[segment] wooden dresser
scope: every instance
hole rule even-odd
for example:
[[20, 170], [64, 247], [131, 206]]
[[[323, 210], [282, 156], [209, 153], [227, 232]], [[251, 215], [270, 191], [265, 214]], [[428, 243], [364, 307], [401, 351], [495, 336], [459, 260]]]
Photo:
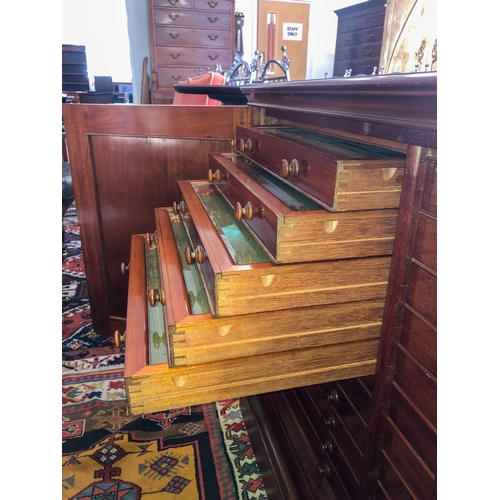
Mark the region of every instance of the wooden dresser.
[[384, 31], [385, 8], [385, 0], [370, 0], [358, 4], [334, 11], [338, 18], [337, 36], [334, 61], [333, 76], [344, 76], [346, 70], [352, 70], [352, 75], [363, 74], [371, 75], [375, 67], [379, 69], [379, 62]]
[[171, 104], [174, 93], [173, 85], [197, 76], [210, 70], [214, 71], [217, 64], [226, 69], [231, 66], [234, 53], [234, 0], [149, 0], [149, 21], [151, 64], [151, 104]]
[[[436, 254], [437, 78], [435, 73], [409, 74], [243, 86], [248, 106], [188, 107], [135, 106], [122, 108], [135, 124], [123, 117], [115, 134], [132, 134], [134, 126], [147, 135], [141, 155], [154, 150], [153, 158], [181, 158], [170, 182], [178, 183], [164, 204], [147, 201], [147, 212], [155, 217], [129, 238], [130, 257], [122, 266], [128, 274], [126, 333], [116, 335], [117, 342], [125, 342], [125, 380], [130, 413], [136, 414], [239, 397], [269, 499], [283, 500], [436, 498]], [[108, 116], [93, 117], [92, 106], [70, 105], [66, 114], [80, 131], [70, 141], [70, 154], [90, 155], [82, 164], [89, 178], [76, 174], [77, 209], [98, 179], [95, 175], [98, 154], [112, 146], [109, 164], [118, 164], [116, 150], [125, 156], [139, 147], [132, 143], [119, 147], [122, 137], [105, 138]], [[232, 147], [221, 151], [190, 148], [188, 142], [156, 140], [154, 134], [170, 134], [181, 120], [191, 138], [211, 135], [200, 117], [202, 111], [218, 118], [218, 137], [226, 136]], [[116, 192], [100, 223], [88, 202], [82, 213], [82, 233], [91, 241], [89, 226], [105, 237], [104, 250], [111, 249], [115, 234], [112, 216], [135, 218]], [[146, 199], [155, 182], [132, 180], [133, 164], [117, 171], [128, 197]], [[180, 165], [191, 165], [195, 158], [200, 168], [184, 172]], [[152, 179], [158, 180], [170, 168], [158, 168]], [[187, 107], [198, 114], [190, 125]], [[231, 116], [230, 131], [222, 126]], [[131, 162], [138, 162], [142, 157], [136, 152]], [[91, 141], [82, 131], [92, 129]], [[98, 231], [108, 218], [107, 231]], [[100, 257], [97, 247], [91, 257]]]

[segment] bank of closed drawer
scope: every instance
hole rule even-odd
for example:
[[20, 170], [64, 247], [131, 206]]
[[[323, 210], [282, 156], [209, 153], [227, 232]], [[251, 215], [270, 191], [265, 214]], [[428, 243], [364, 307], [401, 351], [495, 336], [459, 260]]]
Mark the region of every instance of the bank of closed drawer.
[[339, 35], [337, 43], [338, 48], [335, 50], [341, 50], [345, 47], [353, 45], [359, 45], [367, 43], [376, 43], [381, 44], [383, 35], [383, 26], [376, 28], [362, 31], [354, 32], [347, 32], [341, 35]]
[[[158, 227], [156, 241], [152, 245], [145, 244], [145, 250], [148, 279], [156, 277], [161, 285], [148, 284], [148, 311], [158, 310], [156, 314], [164, 319], [165, 327], [154, 320], [149, 322], [149, 362], [168, 362], [170, 366], [184, 366], [267, 353], [308, 348], [336, 344], [339, 352], [349, 343], [357, 343], [360, 347], [364, 341], [378, 339], [385, 300], [381, 299], [341, 304], [311, 307], [219, 318], [213, 318], [198, 267], [187, 264], [184, 254], [185, 248], [191, 244], [180, 216], [167, 208], [157, 208], [155, 212]], [[151, 297], [159, 297], [155, 302]]]
[[222, 195], [234, 211], [235, 215], [252, 231], [275, 262], [280, 263], [302, 262], [382, 255], [390, 255], [392, 252], [398, 209], [343, 212], [332, 213], [300, 193], [265, 170], [257, 167], [240, 155], [216, 154], [210, 156], [208, 179]]
[[162, 25], [180, 27], [182, 26], [187, 27], [206, 28], [215, 29], [230, 29], [232, 20], [230, 13], [208, 12], [201, 12], [181, 10], [155, 9], [154, 15], [155, 17], [155, 26]]
[[248, 127], [238, 126], [236, 150], [245, 156], [329, 210], [334, 211], [363, 210], [389, 208], [398, 208], [405, 165], [404, 154], [388, 150], [293, 127]]
[[364, 14], [360, 16], [352, 17], [339, 21], [337, 29], [338, 33], [347, 33], [363, 29], [379, 27], [384, 25], [385, 17], [385, 9], [379, 12], [375, 12]]
[[[133, 235], [131, 243], [129, 289], [127, 309], [127, 326], [125, 336], [125, 361], [124, 374], [128, 406], [131, 414], [136, 415], [180, 407], [189, 406], [227, 399], [282, 390], [354, 376], [375, 374], [378, 339], [365, 341], [362, 349], [349, 343], [339, 353], [338, 346], [331, 345], [280, 352], [181, 367], [173, 367], [161, 359], [159, 351], [151, 357], [151, 345], [159, 350], [167, 344], [152, 332], [151, 314], [163, 313], [156, 302], [153, 307], [159, 310], [153, 313], [147, 288], [145, 248], [156, 244], [145, 244], [145, 236]], [[165, 290], [175, 295], [177, 290]]]
[[218, 317], [311, 306], [381, 298], [385, 296], [391, 257], [372, 257], [288, 264], [274, 264], [246, 227], [237, 218], [229, 205], [210, 183], [198, 181], [178, 181], [190, 217], [182, 218], [193, 246], [185, 254], [192, 264], [202, 266], [208, 261], [211, 270], [201, 267], [202, 273], [209, 272], [213, 274], [203, 281], [208, 284], [206, 291], [212, 298], [213, 314]]

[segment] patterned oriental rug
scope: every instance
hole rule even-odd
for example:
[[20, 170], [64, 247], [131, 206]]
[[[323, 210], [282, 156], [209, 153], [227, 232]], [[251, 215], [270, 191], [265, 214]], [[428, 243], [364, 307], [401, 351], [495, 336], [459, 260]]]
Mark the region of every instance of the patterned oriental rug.
[[62, 393], [62, 500], [135, 500], [143, 498], [151, 499], [200, 500], [267, 500], [266, 493], [237, 399], [146, 414], [138, 418], [127, 416], [123, 369], [124, 351], [115, 347], [110, 337], [95, 334], [92, 329], [92, 321], [86, 288], [85, 272], [81, 253], [77, 213], [74, 204], [68, 211], [63, 221], [66, 234], [66, 257], [63, 262], [62, 279], [62, 362], [63, 368]]

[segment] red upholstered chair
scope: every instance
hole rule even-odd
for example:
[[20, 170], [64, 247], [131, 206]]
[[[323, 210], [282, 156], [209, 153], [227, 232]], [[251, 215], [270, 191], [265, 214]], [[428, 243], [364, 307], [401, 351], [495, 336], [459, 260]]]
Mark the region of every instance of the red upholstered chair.
[[[186, 94], [175, 92], [173, 100], [173, 105], [221, 105], [220, 101], [208, 98], [208, 95], [199, 94]], [[207, 72], [209, 73], [193, 78], [189, 78], [185, 81], [180, 83], [187, 85], [225, 85], [225, 79], [222, 74], [214, 72]]]

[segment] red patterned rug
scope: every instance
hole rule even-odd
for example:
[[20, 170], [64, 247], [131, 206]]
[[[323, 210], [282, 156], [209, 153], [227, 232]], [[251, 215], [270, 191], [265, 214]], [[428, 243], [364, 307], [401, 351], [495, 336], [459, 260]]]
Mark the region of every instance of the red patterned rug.
[[94, 334], [86, 287], [85, 274], [80, 247], [77, 213], [73, 205], [65, 218], [67, 256], [63, 263], [63, 295], [62, 464], [62, 500], [134, 500], [142, 498], [188, 500], [266, 500], [267, 496], [241, 413], [238, 399], [175, 409], [144, 415], [140, 418], [127, 416], [125, 390], [123, 376], [123, 350], [115, 348], [111, 338]]

